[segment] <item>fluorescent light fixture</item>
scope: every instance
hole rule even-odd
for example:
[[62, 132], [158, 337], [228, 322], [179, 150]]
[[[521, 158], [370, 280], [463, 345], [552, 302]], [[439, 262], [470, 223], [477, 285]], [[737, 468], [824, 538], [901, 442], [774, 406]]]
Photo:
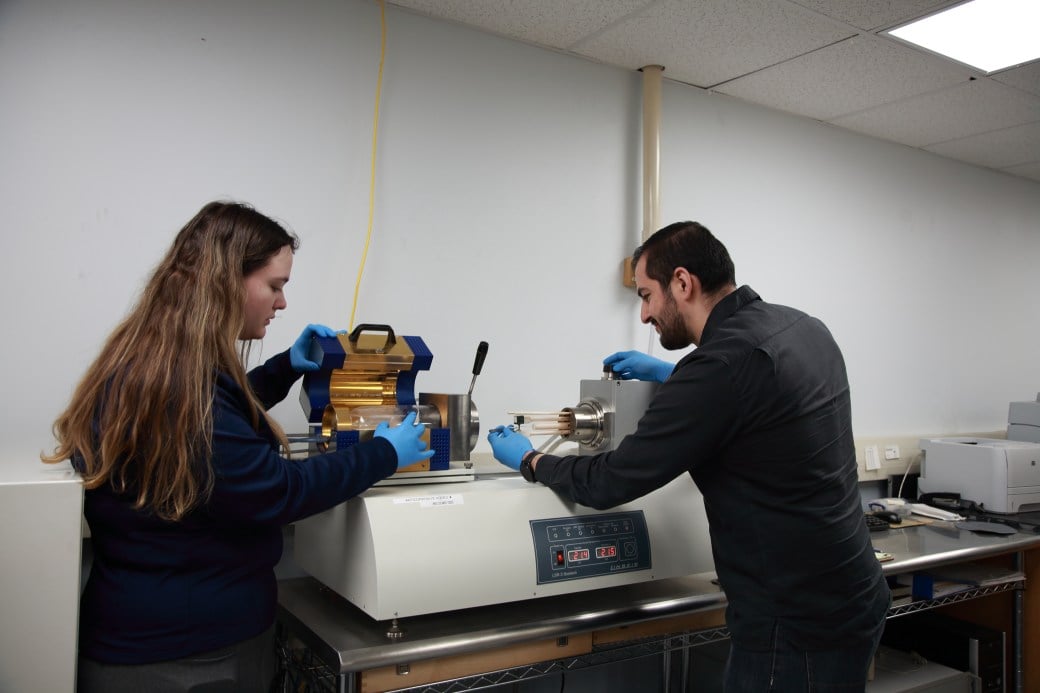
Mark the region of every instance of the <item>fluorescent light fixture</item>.
[[892, 36], [989, 73], [1040, 58], [1040, 0], [972, 0], [885, 32]]

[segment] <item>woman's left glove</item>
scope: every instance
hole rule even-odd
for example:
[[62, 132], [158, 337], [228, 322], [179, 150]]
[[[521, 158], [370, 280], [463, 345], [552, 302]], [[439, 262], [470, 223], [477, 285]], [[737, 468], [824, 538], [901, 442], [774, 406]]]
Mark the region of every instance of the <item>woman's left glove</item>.
[[397, 470], [401, 469], [434, 456], [435, 451], [427, 448], [421, 437], [425, 431], [425, 425], [416, 423], [417, 413], [411, 410], [400, 424], [392, 427], [385, 421], [381, 422], [375, 430], [373, 436], [377, 438], [384, 438], [393, 445], [397, 458]]
[[309, 324], [302, 332], [290, 349], [290, 357], [292, 368], [298, 372], [314, 371], [320, 369], [320, 364], [309, 359], [311, 344], [314, 337], [335, 337], [338, 332], [324, 325], [318, 324]]

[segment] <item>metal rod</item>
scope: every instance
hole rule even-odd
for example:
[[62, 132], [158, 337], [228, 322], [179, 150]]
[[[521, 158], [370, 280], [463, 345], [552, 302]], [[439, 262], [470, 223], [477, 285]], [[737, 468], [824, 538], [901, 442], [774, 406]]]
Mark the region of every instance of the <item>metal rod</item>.
[[521, 415], [527, 417], [537, 417], [545, 416], [543, 417], [566, 415], [558, 410], [551, 411], [511, 411], [507, 412], [508, 415], [513, 416]]
[[[1011, 669], [1012, 681], [1012, 689], [1017, 693], [1024, 693], [1024, 622], [1025, 618], [1024, 597], [1024, 587], [1019, 587], [1013, 592], [1012, 635], [1012, 665]], [[1016, 552], [1013, 556], [1013, 569], [1024, 573], [1024, 552]]]

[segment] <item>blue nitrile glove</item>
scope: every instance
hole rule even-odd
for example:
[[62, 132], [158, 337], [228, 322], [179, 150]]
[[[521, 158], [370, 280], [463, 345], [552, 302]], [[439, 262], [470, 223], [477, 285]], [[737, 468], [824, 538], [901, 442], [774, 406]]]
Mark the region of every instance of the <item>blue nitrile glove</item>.
[[525, 454], [534, 448], [531, 443], [524, 435], [505, 426], [497, 426], [489, 431], [487, 439], [491, 445], [495, 459], [513, 469], [518, 470]]
[[622, 379], [633, 379], [647, 381], [665, 382], [674, 369], [674, 364], [652, 357], [642, 352], [636, 351], [624, 351], [612, 354], [604, 359], [603, 363], [612, 367], [613, 372]]
[[320, 364], [308, 359], [312, 341], [314, 337], [332, 337], [338, 334], [335, 330], [320, 324], [309, 324], [302, 332], [290, 349], [290, 357], [292, 368], [298, 372], [313, 371], [320, 369]]
[[423, 460], [431, 458], [436, 452], [431, 449], [426, 449], [426, 445], [421, 438], [426, 428], [423, 424], [415, 425], [417, 413], [413, 409], [398, 426], [390, 427], [385, 420], [379, 424], [374, 432], [373, 437], [386, 438], [393, 446], [397, 456], [397, 469], [399, 470]]

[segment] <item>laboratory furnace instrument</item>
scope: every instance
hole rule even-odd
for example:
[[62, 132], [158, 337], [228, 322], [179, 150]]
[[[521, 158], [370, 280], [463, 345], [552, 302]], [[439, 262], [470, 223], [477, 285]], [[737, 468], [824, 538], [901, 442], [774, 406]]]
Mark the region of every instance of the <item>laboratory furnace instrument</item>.
[[[440, 484], [374, 487], [360, 496], [295, 524], [295, 557], [299, 566], [378, 621], [591, 590], [712, 571], [713, 565], [703, 500], [688, 474], [639, 499], [608, 510], [595, 510], [567, 501], [542, 484], [532, 484], [502, 467], [502, 472], [477, 475], [473, 481]], [[580, 403], [549, 414], [513, 413], [518, 427], [539, 422], [543, 429], [579, 445], [579, 454], [611, 450], [635, 427], [658, 385], [654, 383], [605, 379], [580, 381]]]
[[362, 324], [349, 333], [330, 337], [314, 337], [308, 357], [319, 365], [318, 370], [306, 374], [300, 392], [300, 403], [310, 424], [321, 429], [322, 444], [346, 446], [371, 438], [376, 426], [384, 421], [392, 425], [398, 423], [409, 410], [417, 410], [419, 422], [428, 428], [423, 437], [434, 456], [409, 467], [402, 473], [449, 472], [452, 460], [467, 461], [476, 444], [479, 431], [479, 414], [472, 398], [473, 381], [482, 368], [487, 349], [486, 341], [479, 344], [469, 391], [465, 394], [421, 393], [416, 401], [415, 382], [418, 373], [431, 367], [433, 356], [423, 340], [416, 336], [397, 336], [391, 326], [383, 324]]

